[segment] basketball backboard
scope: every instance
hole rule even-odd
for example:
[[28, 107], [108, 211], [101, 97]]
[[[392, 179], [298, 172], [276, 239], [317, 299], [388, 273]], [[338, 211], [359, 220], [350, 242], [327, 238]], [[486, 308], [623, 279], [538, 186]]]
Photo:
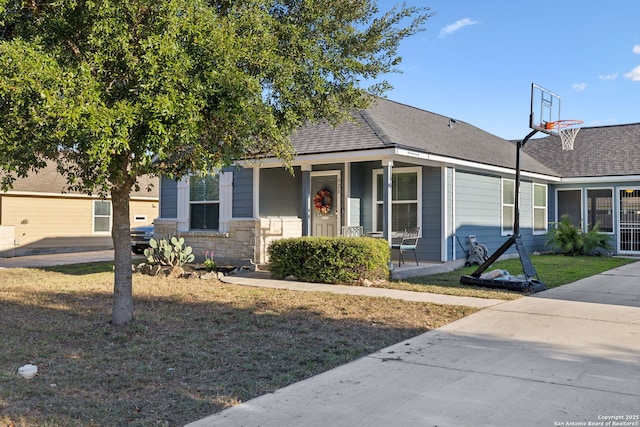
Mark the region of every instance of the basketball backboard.
[[558, 95], [535, 84], [532, 84], [531, 91], [530, 126], [530, 128], [552, 135], [559, 135], [560, 128], [554, 125], [561, 120], [560, 112], [561, 99]]

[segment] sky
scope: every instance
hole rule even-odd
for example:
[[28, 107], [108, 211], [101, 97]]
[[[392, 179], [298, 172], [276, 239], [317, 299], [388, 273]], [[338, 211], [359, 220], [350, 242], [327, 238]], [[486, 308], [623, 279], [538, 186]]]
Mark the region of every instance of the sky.
[[[606, 2], [591, 2], [571, 0], [407, 0], [407, 5], [428, 6], [434, 14], [425, 24], [426, 30], [402, 41], [399, 51], [402, 61], [399, 67], [402, 73], [383, 76], [395, 87], [385, 95], [388, 99], [463, 121], [505, 139], [523, 139], [529, 132], [529, 117], [532, 82], [561, 96], [561, 119], [583, 120], [582, 127], [640, 123], [640, 0], [610, 0]], [[378, 0], [381, 11], [389, 9], [401, 0]]]

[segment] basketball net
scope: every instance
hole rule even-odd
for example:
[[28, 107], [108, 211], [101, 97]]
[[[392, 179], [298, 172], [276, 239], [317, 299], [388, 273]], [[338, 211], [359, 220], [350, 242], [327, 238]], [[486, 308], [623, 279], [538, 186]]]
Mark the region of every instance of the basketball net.
[[570, 127], [572, 128], [567, 128], [559, 130], [559, 135], [561, 140], [562, 146], [562, 150], [566, 151], [574, 149], [574, 142], [578, 132], [581, 129], [578, 127]]

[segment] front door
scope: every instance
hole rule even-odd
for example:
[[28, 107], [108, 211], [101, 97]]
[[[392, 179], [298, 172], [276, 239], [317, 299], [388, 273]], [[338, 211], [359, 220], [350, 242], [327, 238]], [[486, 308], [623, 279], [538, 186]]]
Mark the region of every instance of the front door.
[[640, 253], [640, 190], [636, 189], [623, 189], [619, 191], [620, 200], [619, 219], [619, 253], [633, 254]]
[[311, 179], [311, 236], [321, 236], [334, 237], [339, 235], [338, 229], [339, 225], [340, 199], [340, 183], [338, 171], [329, 171], [325, 172], [312, 172]]

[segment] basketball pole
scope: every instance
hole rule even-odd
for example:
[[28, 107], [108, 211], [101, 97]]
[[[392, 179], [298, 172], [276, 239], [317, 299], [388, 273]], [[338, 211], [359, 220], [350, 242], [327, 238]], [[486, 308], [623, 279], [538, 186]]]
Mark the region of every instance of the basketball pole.
[[[534, 129], [522, 140], [517, 142], [516, 149], [515, 189], [516, 195], [514, 206], [514, 218], [513, 233], [506, 242], [469, 276], [462, 276], [460, 280], [463, 284], [486, 286], [513, 290], [524, 291], [528, 293], [541, 291], [547, 288], [540, 280], [532, 280], [535, 276], [537, 279], [537, 273], [529, 258], [525, 248], [521, 241], [519, 216], [520, 182], [521, 166], [520, 168], [521, 151], [524, 146], [539, 130]], [[485, 271], [515, 243], [525, 275], [526, 283], [503, 280], [484, 280], [480, 278], [481, 274]]]
[[515, 187], [516, 197], [514, 205], [514, 219], [513, 236], [520, 236], [519, 210], [520, 188], [520, 181], [521, 169], [520, 165], [521, 157], [521, 151], [524, 146], [529, 140], [532, 137], [539, 131], [534, 129], [521, 141], [517, 142], [516, 158]]

